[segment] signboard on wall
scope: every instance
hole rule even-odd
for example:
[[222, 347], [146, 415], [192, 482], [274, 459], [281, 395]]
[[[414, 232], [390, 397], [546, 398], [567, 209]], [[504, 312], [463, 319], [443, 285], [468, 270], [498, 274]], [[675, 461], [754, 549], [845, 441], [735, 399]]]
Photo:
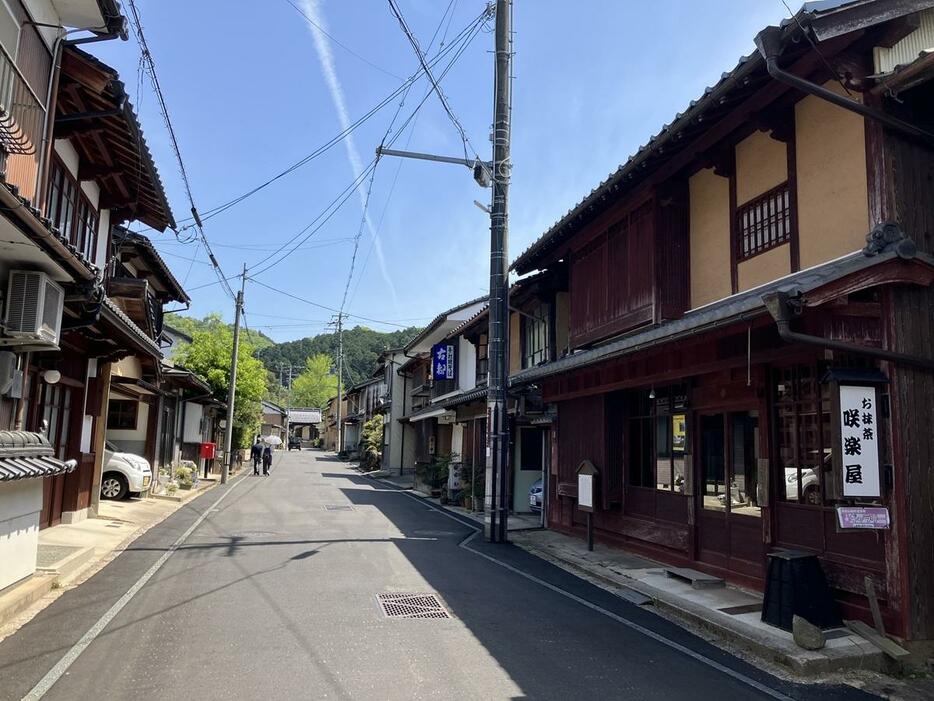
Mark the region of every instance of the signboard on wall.
[[865, 385], [839, 385], [839, 414], [841, 459], [842, 471], [841, 478], [843, 498], [872, 497], [881, 497], [877, 411], [876, 410], [877, 398], [876, 387]]
[[838, 523], [838, 527], [842, 530], [865, 529], [884, 530], [890, 528], [890, 516], [888, 508], [884, 507], [840, 506], [836, 508]]
[[432, 376], [434, 380], [451, 380], [455, 378], [455, 365], [456, 361], [455, 352], [455, 345], [446, 343], [441, 343], [433, 346], [432, 351]]

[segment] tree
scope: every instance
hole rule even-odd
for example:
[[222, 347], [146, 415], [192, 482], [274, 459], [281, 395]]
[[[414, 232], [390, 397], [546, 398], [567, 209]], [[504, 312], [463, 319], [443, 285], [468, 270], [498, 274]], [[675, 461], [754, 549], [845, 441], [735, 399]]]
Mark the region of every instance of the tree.
[[305, 369], [292, 381], [292, 402], [294, 406], [322, 408], [329, 398], [336, 395], [338, 384], [337, 378], [333, 371], [331, 358], [326, 353], [318, 353], [305, 359]]
[[[209, 385], [214, 395], [222, 401], [227, 401], [233, 334], [229, 325], [225, 324], [219, 314], [214, 313], [207, 316], [201, 324], [202, 328], [191, 333], [193, 341], [176, 351], [175, 359], [178, 364], [202, 377]], [[254, 347], [241, 337], [239, 347], [239, 355], [237, 371], [237, 390], [233, 415], [234, 420], [233, 447], [246, 447], [259, 428], [261, 412], [260, 402], [266, 389], [266, 368], [256, 357]]]
[[[421, 329], [413, 327], [391, 332], [380, 332], [361, 326], [344, 330], [344, 376], [345, 384], [352, 384], [370, 376], [375, 368], [378, 354], [388, 348], [400, 347], [417, 335]], [[303, 366], [307, 357], [322, 353], [327, 354], [336, 366], [338, 339], [336, 332], [268, 346], [258, 351], [257, 355], [266, 365], [268, 369], [278, 373], [279, 363], [289, 363], [297, 367]]]
[[382, 416], [375, 416], [364, 423], [361, 434], [361, 439], [363, 450], [363, 456], [361, 460], [361, 466], [369, 470], [378, 469], [381, 461], [381, 456], [384, 424]]

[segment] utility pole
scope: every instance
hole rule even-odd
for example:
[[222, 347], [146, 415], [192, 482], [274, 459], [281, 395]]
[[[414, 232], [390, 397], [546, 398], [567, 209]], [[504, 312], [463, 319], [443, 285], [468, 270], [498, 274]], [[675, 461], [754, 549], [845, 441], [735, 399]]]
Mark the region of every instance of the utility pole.
[[491, 220], [489, 323], [489, 353], [490, 361], [487, 400], [487, 426], [486, 481], [490, 513], [487, 536], [491, 542], [508, 543], [508, 511], [509, 431], [507, 405], [509, 341], [508, 274], [508, 214], [507, 201], [510, 172], [512, 20], [512, 0], [497, 0], [495, 22], [495, 78], [492, 181], [493, 193]]
[[490, 258], [489, 328], [488, 334], [489, 374], [487, 393], [487, 436], [485, 502], [490, 517], [485, 527], [485, 535], [492, 542], [508, 542], [509, 429], [507, 407], [509, 340], [508, 269], [508, 209], [507, 204], [510, 169], [512, 32], [512, 0], [495, 0], [495, 60], [493, 158], [491, 162], [413, 152], [376, 148], [377, 157], [394, 156], [462, 165], [472, 168], [476, 182], [483, 187], [493, 186], [492, 209], [479, 205], [491, 217]]
[[289, 414], [291, 407], [291, 398], [292, 376], [293, 369], [290, 361], [288, 364], [288, 378], [286, 388], [286, 415], [285, 424], [286, 440], [288, 441], [290, 437], [290, 418]]
[[342, 415], [341, 408], [343, 389], [343, 324], [342, 326], [343, 312], [336, 314], [336, 323], [338, 339], [338, 383], [337, 406], [337, 431], [338, 435], [336, 448], [338, 453], [343, 449], [343, 438]]
[[236, 380], [238, 360], [240, 327], [240, 321], [242, 313], [246, 276], [246, 265], [244, 264], [241, 278], [241, 288], [237, 295], [235, 307], [235, 314], [229, 385], [224, 454], [224, 459], [221, 476], [221, 484], [226, 484], [233, 466], [232, 444], [234, 413], [234, 407], [236, 392]]

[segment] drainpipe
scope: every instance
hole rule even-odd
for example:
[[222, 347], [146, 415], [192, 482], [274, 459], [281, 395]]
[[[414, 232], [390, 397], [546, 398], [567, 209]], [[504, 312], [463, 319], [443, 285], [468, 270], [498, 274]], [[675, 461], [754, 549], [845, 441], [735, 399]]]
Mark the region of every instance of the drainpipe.
[[834, 92], [826, 88], [784, 70], [777, 63], [783, 49], [782, 42], [783, 31], [779, 28], [772, 26], [761, 31], [755, 38], [755, 43], [761, 55], [765, 59], [767, 71], [771, 77], [794, 88], [870, 119], [877, 121], [889, 128], [902, 134], [922, 141], [934, 149], [934, 134], [882, 111]]
[[851, 343], [793, 331], [790, 327], [792, 315], [801, 314], [802, 302], [799, 296], [794, 296], [784, 292], [774, 292], [762, 296], [762, 300], [769, 312], [775, 320], [780, 337], [786, 342], [817, 346], [821, 348], [855, 354], [915, 367], [934, 372], [934, 359]]

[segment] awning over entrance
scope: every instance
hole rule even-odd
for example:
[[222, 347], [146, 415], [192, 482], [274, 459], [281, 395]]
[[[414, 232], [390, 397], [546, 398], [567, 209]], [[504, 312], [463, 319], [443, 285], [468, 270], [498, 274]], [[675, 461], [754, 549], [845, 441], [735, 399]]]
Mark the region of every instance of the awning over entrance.
[[0, 482], [52, 476], [71, 472], [77, 466], [74, 461], [63, 462], [54, 457], [52, 447], [44, 436], [38, 433], [21, 431], [0, 431]]

